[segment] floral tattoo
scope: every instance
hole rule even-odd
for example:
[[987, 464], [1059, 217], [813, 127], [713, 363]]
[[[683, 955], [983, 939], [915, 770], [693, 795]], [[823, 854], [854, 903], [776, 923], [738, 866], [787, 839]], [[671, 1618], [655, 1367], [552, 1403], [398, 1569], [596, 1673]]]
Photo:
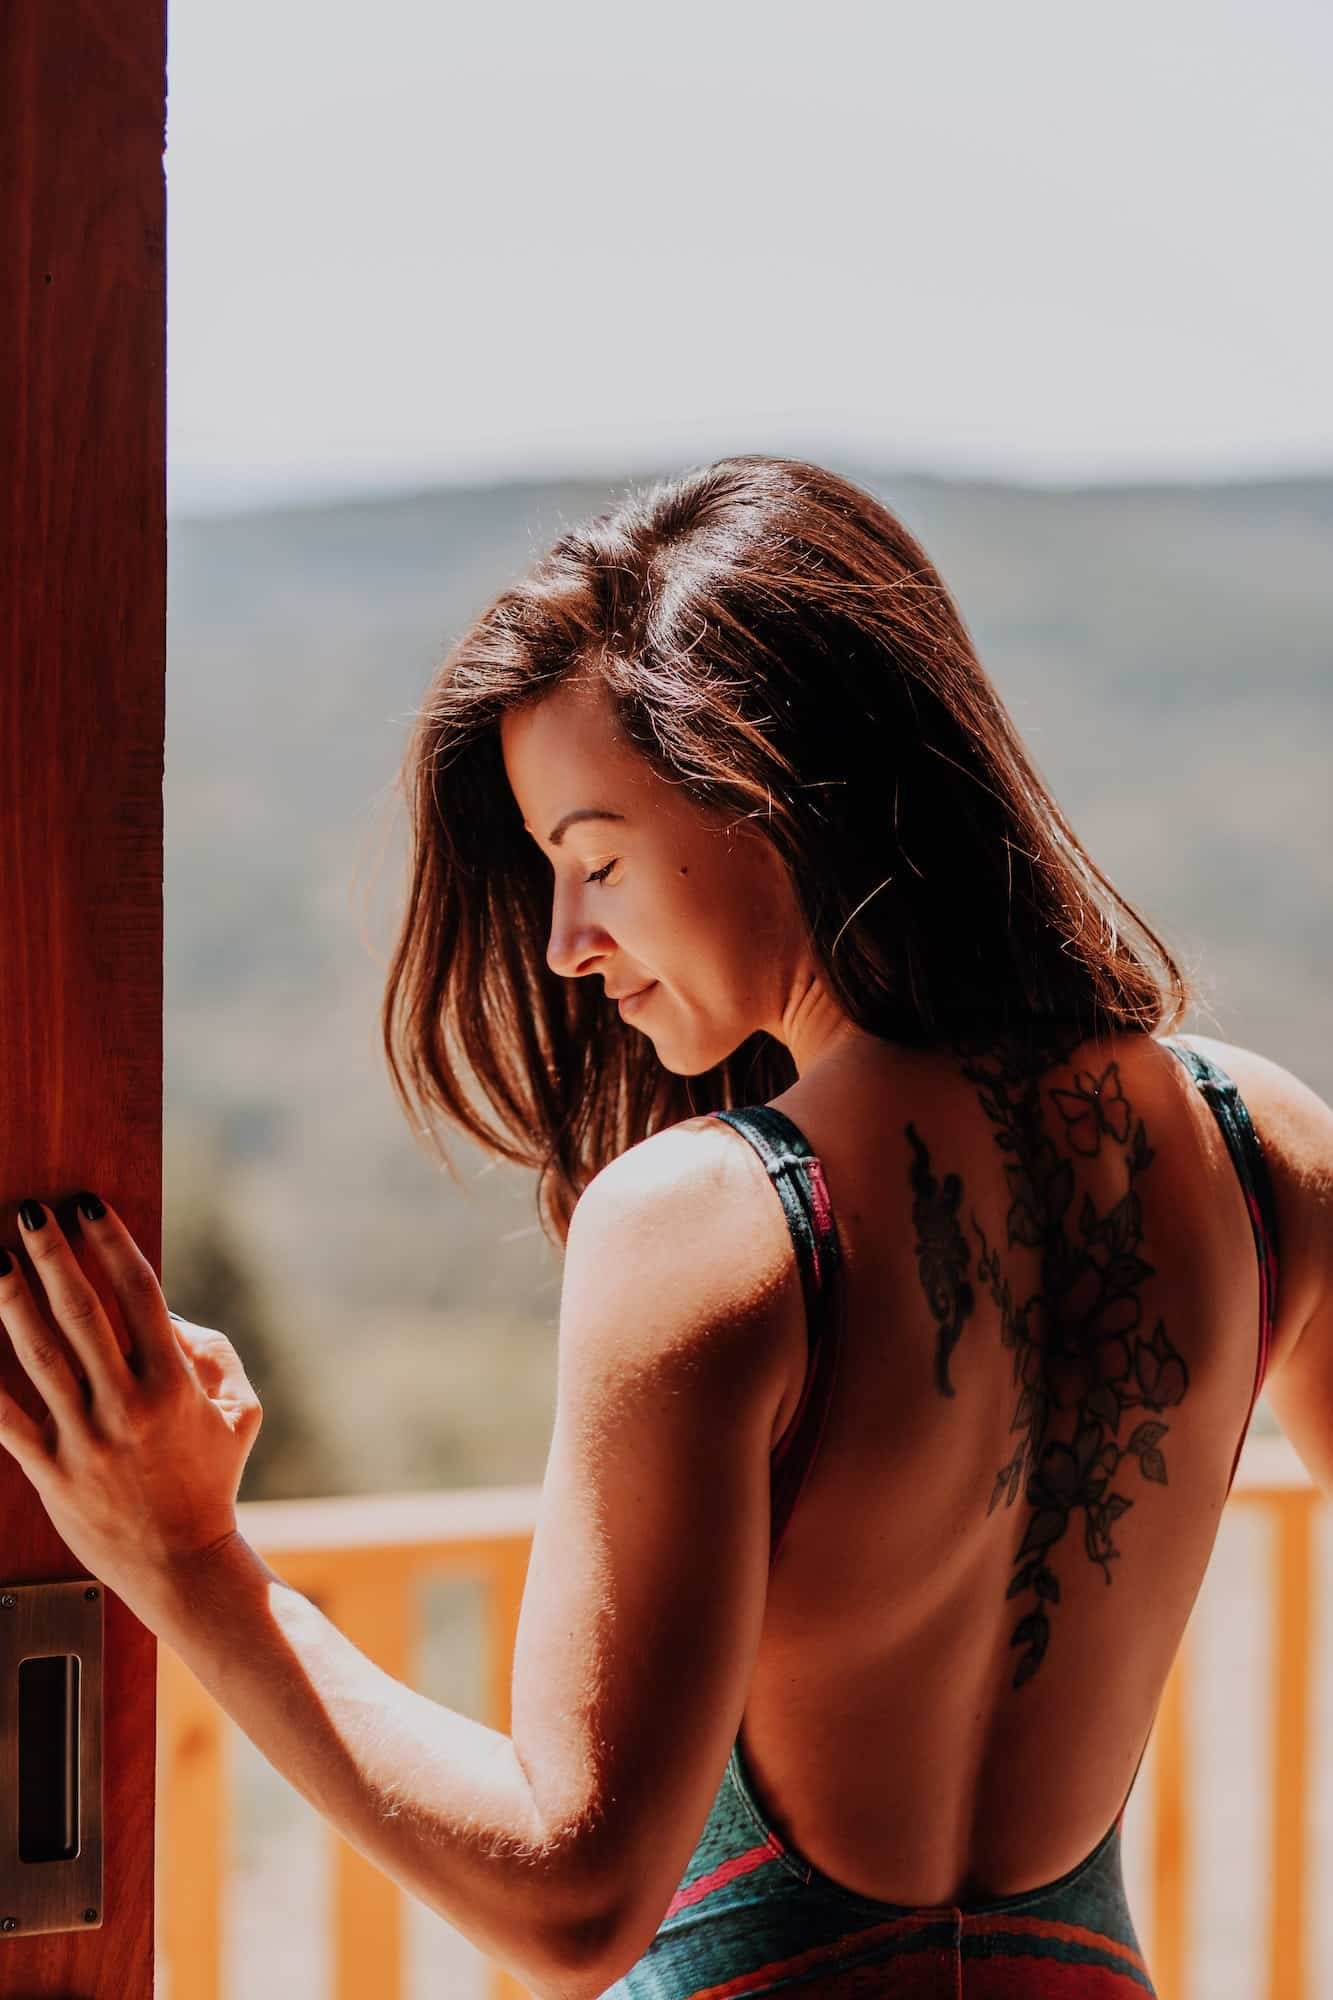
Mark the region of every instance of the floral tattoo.
[[[1156, 1268], [1143, 1258], [1139, 1180], [1155, 1156], [1126, 1096], [1117, 1063], [1074, 1073], [1073, 1086], [1043, 1090], [1044, 1077], [1078, 1045], [1073, 1035], [1041, 1045], [958, 1043], [957, 1051], [1006, 1159], [1008, 1248], [1020, 1245], [1040, 1252], [1040, 1287], [1024, 1301], [1015, 1300], [998, 1246], [991, 1244], [974, 1211], [969, 1218], [979, 1244], [976, 1275], [999, 1309], [1001, 1342], [1013, 1352], [1015, 1450], [997, 1473], [987, 1512], [1023, 1496], [1031, 1512], [1006, 1595], [1033, 1598], [1011, 1633], [1011, 1645], [1023, 1647], [1011, 1685], [1021, 1688], [1037, 1670], [1049, 1643], [1051, 1610], [1061, 1599], [1051, 1553], [1081, 1511], [1085, 1552], [1111, 1584], [1115, 1522], [1135, 1503], [1112, 1485], [1125, 1459], [1136, 1459], [1141, 1478], [1165, 1485], [1167, 1474], [1161, 1443], [1169, 1428], [1157, 1414], [1180, 1403], [1190, 1383], [1187, 1367], [1158, 1317], [1150, 1333], [1142, 1331], [1140, 1287]], [[936, 1179], [920, 1132], [907, 1124], [918, 1274], [937, 1327], [936, 1387], [952, 1397], [947, 1364], [975, 1302], [967, 1239], [958, 1220], [964, 1188], [957, 1172]], [[1074, 1155], [1093, 1158], [1109, 1143], [1122, 1150], [1127, 1176], [1123, 1193], [1101, 1214], [1086, 1191], [1074, 1214]], [[1052, 1137], [1043, 1113], [1043, 1095], [1055, 1115], [1064, 1147]]]

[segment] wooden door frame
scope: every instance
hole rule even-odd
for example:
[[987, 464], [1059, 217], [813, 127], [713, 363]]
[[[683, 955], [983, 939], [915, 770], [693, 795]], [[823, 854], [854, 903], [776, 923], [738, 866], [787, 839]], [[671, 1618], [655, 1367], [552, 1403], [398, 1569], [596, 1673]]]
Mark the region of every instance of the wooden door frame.
[[[0, 1243], [18, 1243], [17, 1202], [30, 1195], [50, 1203], [74, 1235], [73, 1193], [87, 1185], [107, 1194], [160, 1274], [163, 805], [166, 619], [166, 333], [165, 236], [166, 1], [10, 0], [0, 12], [0, 423], [0, 899]], [[150, 2000], [153, 1987], [156, 1640], [110, 1592], [105, 1604], [104, 1883], [100, 1926], [84, 1931], [0, 1935], [0, 1991], [30, 2000]], [[0, 1452], [1, 1581], [48, 1581], [82, 1574], [12, 1457]], [[32, 1410], [35, 1395], [0, 1337], [0, 1379]]]

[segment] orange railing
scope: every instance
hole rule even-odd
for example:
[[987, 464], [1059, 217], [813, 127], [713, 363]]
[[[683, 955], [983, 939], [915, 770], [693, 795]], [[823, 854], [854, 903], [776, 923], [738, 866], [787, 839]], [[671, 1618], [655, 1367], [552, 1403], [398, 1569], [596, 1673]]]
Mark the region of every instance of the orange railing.
[[[1227, 1608], [1239, 1636], [1256, 1619], [1267, 1638], [1267, 1699], [1259, 1722], [1265, 1736], [1258, 1760], [1267, 1794], [1248, 1801], [1246, 1818], [1266, 1833], [1254, 1857], [1263, 1874], [1254, 1899], [1261, 1911], [1254, 2000], [1319, 2000], [1327, 1983], [1314, 1977], [1313, 1926], [1316, 1638], [1322, 1567], [1316, 1556], [1316, 1527], [1326, 1504], [1284, 1438], [1252, 1435], [1245, 1446], [1227, 1512], [1257, 1516], [1264, 1530], [1266, 1600], [1236, 1602]], [[1201, 1943], [1194, 1933], [1195, 1894], [1193, 1784], [1204, 1754], [1191, 1725], [1204, 1669], [1220, 1673], [1223, 1665], [1200, 1647], [1192, 1618], [1168, 1680], [1151, 1741], [1147, 1855], [1154, 1915], [1145, 1936], [1146, 1955], [1162, 2000], [1209, 2000], [1194, 1967]]]
[[[536, 1487], [243, 1504], [242, 1531], [270, 1563], [383, 1668], [408, 1682], [415, 1676], [419, 1586], [442, 1575], [474, 1578], [481, 1587], [485, 1625], [486, 1723], [509, 1727], [509, 1669], [537, 1500]], [[1322, 1501], [1283, 1439], [1250, 1438], [1227, 1510], [1258, 1510], [1273, 1536], [1272, 1599], [1259, 1613], [1272, 1637], [1272, 1698], [1268, 1722], [1267, 1887], [1262, 1986], [1253, 2000], [1315, 2000], [1310, 1932], [1315, 1523]], [[159, 1649], [158, 1941], [169, 2000], [223, 2000], [223, 1908], [230, 1815], [226, 1752], [233, 1725], [170, 1651]], [[1164, 1694], [1144, 1771], [1151, 1914], [1141, 1931], [1161, 2000], [1205, 2000], [1193, 1983], [1190, 1783], [1195, 1749], [1189, 1724], [1195, 1663], [1191, 1625]], [[393, 1883], [331, 1832], [331, 2000], [399, 2000], [404, 1991], [404, 1897]], [[522, 2000], [526, 1989], [496, 1967], [488, 1973], [490, 2000]]]

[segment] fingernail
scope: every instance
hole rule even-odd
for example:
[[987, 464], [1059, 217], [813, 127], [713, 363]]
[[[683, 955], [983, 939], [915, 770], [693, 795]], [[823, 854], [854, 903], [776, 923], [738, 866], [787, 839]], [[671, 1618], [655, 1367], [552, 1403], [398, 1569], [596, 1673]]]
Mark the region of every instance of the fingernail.
[[46, 1223], [46, 1214], [42, 1205], [34, 1200], [25, 1200], [19, 1207], [18, 1214], [25, 1229], [31, 1232], [39, 1231]]
[[101, 1219], [106, 1213], [105, 1206], [95, 1193], [84, 1191], [77, 1196], [77, 1205], [79, 1213], [89, 1219]]

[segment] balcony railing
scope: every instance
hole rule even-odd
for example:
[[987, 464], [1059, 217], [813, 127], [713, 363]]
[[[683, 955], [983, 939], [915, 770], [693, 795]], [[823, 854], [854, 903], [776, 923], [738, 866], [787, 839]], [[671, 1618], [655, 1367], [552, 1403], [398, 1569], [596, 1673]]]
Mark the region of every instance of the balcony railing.
[[[442, 1575], [473, 1579], [480, 1587], [484, 1607], [486, 1702], [481, 1719], [500, 1730], [509, 1728], [509, 1672], [539, 1489], [524, 1487], [242, 1504], [241, 1529], [267, 1560], [384, 1670], [413, 1682], [421, 1585]], [[1313, 1686], [1317, 1573], [1314, 1532], [1324, 1503], [1282, 1438], [1250, 1437], [1227, 1510], [1257, 1510], [1270, 1541], [1269, 1603], [1243, 1609], [1265, 1623], [1271, 1650], [1266, 1799], [1254, 1803], [1266, 1829], [1267, 1890], [1258, 2000], [1316, 2000], [1311, 1935]], [[222, 1986], [224, 1901], [231, 1808], [226, 1754], [233, 1725], [169, 1649], [159, 1648], [158, 1941], [170, 2000], [228, 2000]], [[1192, 1622], [1165, 1689], [1136, 1798], [1146, 1790], [1145, 1862], [1151, 1881], [1151, 1912], [1140, 1930], [1161, 2000], [1205, 2000], [1193, 1979], [1191, 1856], [1195, 1823], [1190, 1806], [1196, 1662]], [[404, 1994], [404, 1896], [391, 1881], [327, 1828], [332, 1870], [329, 2000], [399, 2000]], [[488, 2000], [526, 2000], [526, 1989], [509, 1974], [491, 1967]]]

